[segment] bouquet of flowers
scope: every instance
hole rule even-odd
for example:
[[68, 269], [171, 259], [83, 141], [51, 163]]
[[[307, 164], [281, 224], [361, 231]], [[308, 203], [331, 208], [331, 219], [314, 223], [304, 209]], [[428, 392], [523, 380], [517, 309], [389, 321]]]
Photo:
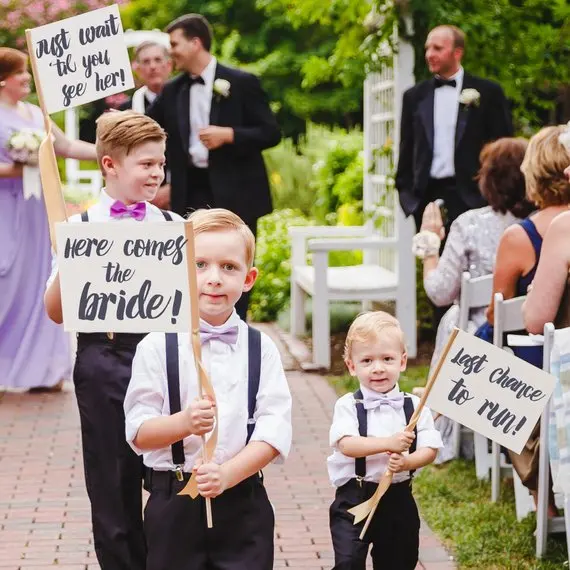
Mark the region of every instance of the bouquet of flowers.
[[38, 153], [40, 144], [45, 137], [45, 132], [41, 130], [29, 129], [23, 129], [12, 133], [7, 142], [7, 147], [10, 156], [14, 162], [20, 163], [33, 166], [37, 165], [38, 161]]

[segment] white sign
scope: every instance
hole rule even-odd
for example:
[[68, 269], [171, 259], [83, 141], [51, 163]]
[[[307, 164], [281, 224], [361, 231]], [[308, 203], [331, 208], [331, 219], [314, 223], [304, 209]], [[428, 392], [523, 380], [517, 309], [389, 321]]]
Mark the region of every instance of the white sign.
[[56, 224], [57, 245], [64, 323], [65, 330], [81, 332], [124, 332], [139, 333], [155, 331], [170, 332], [190, 332], [190, 300], [185, 229], [185, 222], [169, 222], [143, 223], [133, 221], [121, 223], [77, 223], [61, 222]]
[[521, 452], [540, 416], [554, 388], [555, 378], [509, 353], [463, 331], [459, 331], [449, 350], [427, 400], [427, 405], [434, 410], [481, 434], [516, 453]]
[[134, 83], [127, 49], [123, 36], [123, 29], [118, 6], [112, 5], [30, 30], [32, 48], [37, 68], [36, 80], [41, 83], [44, 102], [48, 114], [91, 102], [134, 87]]

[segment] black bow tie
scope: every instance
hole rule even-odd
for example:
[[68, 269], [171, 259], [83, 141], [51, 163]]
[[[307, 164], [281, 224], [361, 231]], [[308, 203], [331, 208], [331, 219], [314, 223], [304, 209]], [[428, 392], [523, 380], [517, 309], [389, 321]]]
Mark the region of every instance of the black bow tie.
[[188, 76], [189, 85], [191, 86], [194, 84], [198, 84], [205, 85], [205, 81], [204, 80], [201, 76], [197, 76], [193, 77], [194, 76]]
[[439, 77], [435, 77], [435, 88], [438, 88], [444, 86], [450, 86], [455, 88], [457, 84], [455, 79], [446, 79]]

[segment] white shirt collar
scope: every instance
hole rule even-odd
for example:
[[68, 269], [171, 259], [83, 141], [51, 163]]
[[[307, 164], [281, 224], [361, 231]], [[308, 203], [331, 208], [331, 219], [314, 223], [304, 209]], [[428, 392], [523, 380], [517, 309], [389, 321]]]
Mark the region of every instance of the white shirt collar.
[[234, 309], [231, 314], [226, 321], [221, 325], [216, 326], [211, 324], [204, 320], [205, 319], [200, 318], [200, 322], [218, 332], [222, 332], [233, 326], [238, 326], [241, 320], [234, 307]]
[[371, 399], [377, 399], [381, 397], [393, 397], [397, 395], [400, 391], [397, 382], [393, 389], [385, 393], [380, 393], [372, 390], [360, 384], [360, 389], [362, 393], [364, 399], [368, 400]]
[[209, 62], [200, 75], [204, 81], [205, 86], [212, 86], [214, 81], [217, 62], [216, 57], [212, 56]]
[[[112, 197], [106, 192], [106, 188], [102, 188], [102, 189], [99, 196], [99, 202], [103, 208], [110, 209], [113, 204], [118, 200]], [[147, 206], [149, 205], [147, 202]]]
[[[461, 87], [463, 83], [464, 74], [464, 70], [462, 66], [460, 66], [457, 72], [448, 78], [450, 80], [456, 80], [457, 88]], [[436, 75], [436, 77], [441, 77], [437, 75]]]

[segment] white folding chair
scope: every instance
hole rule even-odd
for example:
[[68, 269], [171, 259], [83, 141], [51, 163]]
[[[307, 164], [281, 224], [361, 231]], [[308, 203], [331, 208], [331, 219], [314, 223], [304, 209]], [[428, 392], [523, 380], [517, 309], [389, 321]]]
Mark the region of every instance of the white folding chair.
[[[487, 306], [493, 290], [493, 275], [491, 274], [472, 278], [470, 272], [463, 272], [462, 277], [459, 310], [459, 317], [458, 328], [468, 333], [469, 317], [471, 310]], [[475, 459], [477, 477], [480, 479], [487, 479], [491, 468], [491, 456], [488, 451], [486, 438], [480, 434], [474, 433]], [[461, 434], [471, 431], [457, 422], [454, 422], [453, 431], [453, 441], [456, 457], [459, 457], [461, 441]]]
[[[502, 460], [499, 443], [492, 442], [491, 486], [492, 490], [491, 501], [495, 502], [499, 499], [500, 491], [501, 469], [512, 472], [514, 483], [515, 497], [517, 518], [520, 520], [534, 509], [534, 503], [529, 491], [525, 488], [516, 472], [511, 466]], [[518, 331], [525, 328], [522, 313], [522, 306], [526, 297], [522, 296], [504, 301], [502, 293], [496, 293], [494, 299], [494, 333], [493, 344], [502, 349], [504, 333]]]
[[[566, 532], [569, 561], [570, 559], [570, 496], [566, 495], [564, 499], [564, 516], [548, 518], [548, 512], [550, 472], [548, 445], [548, 429], [550, 413], [550, 398], [541, 415], [539, 457], [538, 487], [536, 541], [536, 558], [541, 558], [546, 550], [547, 537], [549, 533]], [[543, 362], [543, 371], [550, 373], [551, 369], [551, 355], [555, 331], [553, 323], [546, 323], [544, 329]]]

